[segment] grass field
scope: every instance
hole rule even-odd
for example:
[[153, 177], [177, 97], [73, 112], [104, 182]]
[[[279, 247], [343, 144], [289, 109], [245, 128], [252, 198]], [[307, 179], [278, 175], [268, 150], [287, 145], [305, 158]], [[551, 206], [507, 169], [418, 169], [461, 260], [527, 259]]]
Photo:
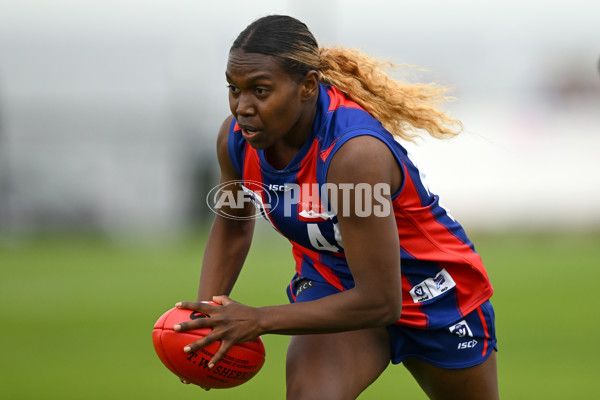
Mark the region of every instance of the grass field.
[[[151, 333], [154, 320], [178, 300], [194, 300], [205, 238], [201, 235], [143, 245], [124, 245], [93, 236], [54, 236], [31, 240], [0, 240], [0, 313], [2, 324], [0, 338], [4, 344], [0, 352], [0, 399], [200, 399], [284, 399], [284, 362], [287, 337], [267, 335], [263, 338], [267, 348], [267, 361], [263, 369], [253, 380], [238, 388], [205, 392], [194, 386], [183, 385], [160, 363], [152, 348]], [[502, 397], [506, 399], [600, 399], [595, 380], [600, 349], [594, 338], [600, 327], [597, 308], [600, 304], [595, 288], [600, 282], [600, 234], [572, 235], [551, 234], [471, 235], [486, 264], [496, 292], [493, 298], [497, 319], [499, 374]], [[283, 289], [292, 274], [293, 266], [288, 244], [270, 231], [261, 230], [254, 243], [246, 267], [232, 296], [236, 300], [255, 306], [287, 302]], [[423, 394], [403, 366], [389, 367], [379, 380], [361, 395], [360, 399], [425, 399]]]

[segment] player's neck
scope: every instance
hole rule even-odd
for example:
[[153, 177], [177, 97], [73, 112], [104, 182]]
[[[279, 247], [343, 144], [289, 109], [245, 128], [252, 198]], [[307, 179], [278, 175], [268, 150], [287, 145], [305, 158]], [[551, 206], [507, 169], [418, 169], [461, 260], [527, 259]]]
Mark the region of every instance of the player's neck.
[[288, 166], [306, 142], [312, 135], [312, 131], [317, 109], [315, 101], [308, 111], [306, 116], [301, 117], [298, 121], [292, 128], [289, 133], [280, 140], [274, 143], [275, 144], [265, 150], [265, 157], [271, 166], [280, 170]]

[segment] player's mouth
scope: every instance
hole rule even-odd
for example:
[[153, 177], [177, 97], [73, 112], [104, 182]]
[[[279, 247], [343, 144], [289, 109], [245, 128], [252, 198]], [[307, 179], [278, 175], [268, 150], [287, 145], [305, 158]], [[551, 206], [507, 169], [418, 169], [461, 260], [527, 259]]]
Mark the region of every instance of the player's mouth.
[[257, 129], [253, 127], [242, 127], [242, 136], [243, 136], [245, 140], [251, 140], [257, 136], [262, 131]]

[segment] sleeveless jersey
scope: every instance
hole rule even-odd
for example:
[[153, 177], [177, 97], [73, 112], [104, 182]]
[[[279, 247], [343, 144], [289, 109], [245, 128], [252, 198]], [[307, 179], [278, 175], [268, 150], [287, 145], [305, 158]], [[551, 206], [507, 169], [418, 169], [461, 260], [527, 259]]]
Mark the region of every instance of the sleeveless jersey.
[[354, 282], [344, 254], [343, 239], [340, 234], [336, 215], [330, 211], [326, 196], [322, 192], [331, 160], [342, 145], [356, 136], [369, 135], [377, 138], [387, 145], [395, 157], [403, 175], [403, 183], [398, 192], [392, 195], [392, 206], [397, 225], [401, 254], [402, 290], [403, 306], [398, 324], [417, 328], [436, 329], [454, 323], [489, 299], [493, 290], [482, 262], [460, 224], [440, 205], [438, 196], [431, 193], [423, 182], [421, 173], [409, 157], [408, 153], [380, 123], [338, 89], [321, 85], [312, 134], [290, 163], [282, 170], [275, 169], [267, 161], [263, 150], [253, 149], [242, 137], [241, 130], [234, 119], [231, 125], [228, 140], [228, 151], [233, 166], [243, 181], [244, 190], [249, 193], [272, 226], [291, 242], [296, 274], [318, 282], [326, 282], [341, 291], [353, 288]]

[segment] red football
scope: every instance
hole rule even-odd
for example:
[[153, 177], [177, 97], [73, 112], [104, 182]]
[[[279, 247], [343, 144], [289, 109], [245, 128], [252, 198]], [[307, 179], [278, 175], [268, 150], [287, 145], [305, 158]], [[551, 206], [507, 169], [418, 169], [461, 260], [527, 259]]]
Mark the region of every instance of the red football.
[[154, 347], [159, 357], [165, 366], [183, 380], [207, 388], [228, 388], [237, 386], [246, 382], [258, 373], [265, 361], [265, 348], [260, 337], [251, 341], [235, 344], [212, 369], [208, 369], [208, 363], [220, 346], [219, 340], [194, 352], [186, 353], [182, 349], [187, 345], [203, 337], [210, 332], [212, 328], [203, 328], [180, 332], [174, 331], [173, 326], [181, 322], [207, 317], [206, 315], [195, 311], [173, 308], [164, 313], [155, 323], [152, 335]]

